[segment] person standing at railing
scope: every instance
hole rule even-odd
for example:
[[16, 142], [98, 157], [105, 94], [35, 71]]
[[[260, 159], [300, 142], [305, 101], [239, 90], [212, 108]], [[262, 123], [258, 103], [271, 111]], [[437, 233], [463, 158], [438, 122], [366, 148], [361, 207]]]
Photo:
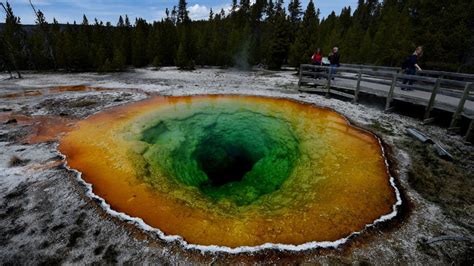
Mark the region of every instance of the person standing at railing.
[[[418, 46], [413, 54], [406, 58], [403, 64], [402, 65], [402, 69], [404, 70], [404, 74], [409, 75], [416, 75], [417, 71], [422, 71], [421, 67], [418, 65], [418, 61], [421, 57], [423, 54], [423, 48], [422, 46]], [[411, 79], [404, 79], [403, 84], [405, 85], [407, 84], [411, 86], [415, 82]], [[402, 90], [411, 90], [413, 89], [403, 86], [402, 85]]]
[[340, 65], [340, 56], [338, 47], [334, 47], [328, 58], [330, 62], [330, 74], [332, 78], [332, 80], [334, 80], [334, 76], [337, 72], [337, 69]]
[[[322, 53], [320, 48], [318, 48], [311, 58], [312, 65], [317, 66], [322, 66], [323, 62], [323, 60]], [[318, 73], [321, 72], [325, 71], [319, 68], [315, 68], [315, 70], [314, 71]], [[321, 78], [321, 75], [317, 74], [319, 75], [315, 75], [316, 80]]]
[[320, 48], [318, 48], [316, 52], [313, 55], [311, 59], [313, 65], [322, 65], [322, 59], [323, 61], [322, 53]]

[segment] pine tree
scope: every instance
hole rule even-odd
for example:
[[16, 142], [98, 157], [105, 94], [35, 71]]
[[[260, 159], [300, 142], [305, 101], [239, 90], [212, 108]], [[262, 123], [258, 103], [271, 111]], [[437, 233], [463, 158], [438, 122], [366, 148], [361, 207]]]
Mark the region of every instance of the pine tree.
[[233, 13], [237, 10], [238, 6], [237, 4], [237, 0], [232, 0], [231, 11], [231, 13]]
[[131, 26], [130, 20], [129, 19], [127, 14], [125, 17], [125, 27], [126, 27], [130, 28]]
[[151, 58], [153, 59], [151, 63], [154, 67], [159, 68], [161, 65], [160, 59], [158, 55], [158, 51], [157, 47], [159, 46], [160, 40], [159, 32], [161, 31], [161, 26], [160, 22], [154, 22], [152, 27], [149, 30], [147, 46], [147, 58]]
[[[335, 47], [344, 48], [340, 45], [342, 44], [343, 36], [342, 38], [343, 29], [341, 24], [339, 20], [337, 19], [336, 19], [333, 26], [326, 36], [324, 40], [323, 49], [327, 52], [328, 52], [332, 51], [333, 47]], [[345, 53], [343, 49], [340, 49], [341, 59], [342, 60], [344, 53]]]
[[274, 0], [276, 1], [275, 4], [275, 12], [278, 14], [286, 16], [284, 9], [284, 1], [282, 0]]
[[46, 46], [43, 32], [39, 28], [35, 28], [32, 33], [28, 40], [29, 48], [31, 52], [31, 58], [28, 58], [36, 68], [36, 70], [45, 70], [50, 68], [51, 64], [50, 59], [48, 55], [49, 54], [47, 46]]
[[424, 45], [425, 51], [424, 56], [422, 60], [427, 67], [438, 70], [443, 69], [452, 71], [456, 71], [463, 68], [471, 56], [471, 67], [474, 71], [474, 64], [472, 59], [474, 56], [472, 49], [474, 42], [474, 19], [472, 15], [474, 11], [474, 5], [473, 1], [464, 1], [460, 0], [446, 1], [434, 0], [432, 1], [415, 1], [416, 9], [411, 8], [411, 13], [412, 25], [417, 25], [414, 29], [414, 35], [416, 39], [412, 45], [412, 49], [417, 45]]
[[141, 19], [137, 19], [135, 24], [132, 44], [132, 62], [133, 66], [137, 67], [141, 67], [145, 66], [149, 63], [147, 60], [147, 47], [148, 29], [148, 25], [145, 20]]
[[94, 69], [103, 68], [106, 63], [110, 65], [104, 68], [106, 69], [111, 69], [110, 64], [111, 60], [113, 52], [113, 47], [111, 43], [106, 41], [109, 34], [111, 35], [110, 31], [102, 22], [95, 18], [93, 27], [91, 25], [91, 31], [89, 40], [90, 44], [90, 49], [89, 54], [92, 56], [91, 61]]
[[190, 20], [187, 8], [187, 4], [186, 0], [179, 0], [178, 10], [177, 19], [177, 23], [184, 23], [186, 24], [190, 22]]
[[92, 51], [90, 48], [91, 44], [90, 39], [90, 31], [88, 18], [83, 14], [83, 20], [82, 24], [78, 28], [78, 33], [77, 33], [73, 51], [74, 51], [73, 58], [74, 67], [75, 71], [86, 71], [92, 68], [93, 64], [94, 58]]
[[301, 4], [299, 0], [291, 0], [288, 7], [289, 17], [289, 19], [290, 23], [295, 24], [297, 24], [299, 21], [300, 23], [302, 13], [303, 13], [301, 9]]
[[64, 69], [66, 64], [65, 62], [65, 58], [63, 46], [64, 42], [63, 35], [63, 31], [61, 31], [61, 28], [58, 21], [54, 18], [53, 17], [53, 22], [51, 25], [51, 31], [52, 45], [54, 48], [54, 56], [56, 59], [56, 65], [57, 69]]
[[274, 17], [270, 21], [272, 32], [272, 34], [269, 40], [269, 48], [266, 60], [269, 69], [276, 70], [280, 69], [285, 60], [287, 56], [288, 49], [289, 43], [289, 26], [286, 19], [286, 15], [284, 10], [282, 7], [283, 0], [278, 0], [275, 6], [275, 13]]
[[344, 57], [347, 63], [348, 62], [361, 64], [365, 63], [361, 60], [360, 50], [361, 44], [365, 34], [369, 33], [370, 37], [370, 32], [364, 32], [361, 25], [358, 21], [352, 21], [351, 25], [344, 35], [343, 38], [343, 44], [341, 47], [344, 52], [345, 56]]
[[61, 27], [56, 19], [55, 18], [52, 24], [53, 40], [55, 48], [55, 55], [57, 59], [57, 64], [58, 70], [68, 70], [67, 57], [65, 48], [67, 40], [66, 35], [68, 31], [69, 26], [68, 22], [61, 30]]
[[343, 8], [339, 17], [339, 20], [341, 24], [342, 28], [342, 35], [345, 35], [351, 26], [352, 24], [351, 9], [350, 5], [349, 7], [345, 7]]
[[25, 32], [22, 30], [21, 25], [20, 18], [15, 16], [12, 8], [8, 1], [5, 6], [1, 1], [0, 4], [4, 10], [6, 15], [5, 18], [5, 25], [1, 35], [0, 35], [5, 51], [6, 57], [5, 55], [6, 60], [5, 64], [11, 66], [10, 69], [13, 69], [17, 74], [18, 78], [23, 78], [20, 72], [21, 64], [23, 57], [23, 49], [25, 48], [26, 36]]
[[[6, 71], [9, 73], [10, 77], [10, 79], [12, 79], [14, 78], [12, 72], [11, 67], [8, 63], [8, 56], [6, 52], [6, 48], [4, 46], [4, 42], [0, 42], [0, 71]], [[1, 34], [0, 36], [1, 38]]]
[[48, 64], [52, 64], [52, 66], [55, 70], [57, 67], [57, 63], [56, 61], [54, 47], [52, 38], [49, 25], [46, 20], [44, 14], [39, 10], [37, 11], [35, 7], [31, 1], [30, 0], [30, 4], [36, 16], [36, 23], [42, 34], [43, 43], [44, 47], [44, 52], [43, 56], [47, 58], [47, 60], [51, 60], [51, 62], [47, 64], [44, 64], [46, 68], [49, 68]]
[[124, 19], [120, 16], [118, 21], [117, 26], [114, 31], [112, 37], [114, 41], [114, 49], [118, 49], [120, 52], [120, 54], [124, 56], [126, 64], [131, 64], [132, 60], [131, 35], [131, 31], [130, 24], [127, 14]]
[[167, 66], [174, 65], [177, 51], [177, 45], [179, 42], [179, 38], [177, 30], [171, 19], [165, 19], [163, 26], [162, 31], [160, 31], [160, 35], [159, 39], [161, 40], [159, 45], [158, 52], [162, 65]]
[[114, 53], [111, 65], [114, 72], [115, 71], [122, 71], [125, 69], [126, 63], [126, 58], [125, 56], [120, 49], [116, 49], [115, 51], [114, 49]]
[[288, 6], [288, 11], [289, 13], [288, 18], [289, 28], [290, 26], [289, 37], [290, 43], [294, 43], [301, 19], [301, 15], [303, 14], [301, 7], [301, 4], [299, 0], [290, 0], [290, 2]]
[[183, 36], [180, 42], [179, 47], [177, 53], [176, 65], [181, 69], [184, 70], [193, 70], [195, 66], [193, 61], [190, 57], [188, 51], [189, 51], [189, 47], [187, 46], [188, 42], [187, 38], [187, 34], [183, 34]]
[[262, 21], [265, 10], [266, 0], [256, 0], [254, 4], [251, 6], [250, 15], [249, 25], [250, 33], [249, 31], [250, 36], [248, 39], [248, 60], [249, 64], [254, 65], [261, 63], [264, 56], [261, 54], [264, 54], [263, 49], [264, 49], [263, 44], [265, 25], [263, 21]]
[[377, 31], [373, 40], [374, 45], [373, 46], [374, 52], [377, 56], [374, 64], [393, 66], [400, 66], [401, 62], [410, 48], [409, 44], [412, 38], [411, 29], [408, 22], [408, 17], [402, 13], [403, 11], [397, 0], [386, 0], [384, 2]]
[[118, 28], [123, 27], [124, 27], [124, 21], [121, 15], [120, 15], [117, 25]]
[[306, 63], [310, 61], [311, 54], [313, 53], [316, 47], [317, 43], [318, 35], [319, 18], [319, 13], [316, 12], [314, 4], [312, 0], [310, 0], [306, 9], [303, 19], [302, 24], [300, 25], [297, 33], [295, 42], [291, 45], [289, 57], [289, 61], [290, 65], [296, 67], [303, 63]]
[[178, 17], [177, 17], [179, 36], [180, 34], [180, 40], [177, 52], [176, 64], [180, 69], [189, 70], [193, 70], [195, 66], [194, 63], [194, 41], [192, 35], [191, 25], [191, 21], [188, 15], [187, 4], [185, 0], [180, 0], [178, 8]]
[[268, 0], [268, 3], [266, 7], [266, 11], [267, 21], [270, 21], [273, 17], [275, 14], [275, 7], [273, 1], [274, 0]]
[[82, 28], [87, 28], [88, 25], [89, 27], [89, 23], [88, 19], [84, 13], [83, 16], [83, 21], [81, 25], [84, 27]]
[[225, 15], [221, 10], [220, 14], [217, 14], [214, 19], [211, 26], [211, 35], [209, 47], [213, 54], [209, 61], [211, 65], [227, 66], [231, 64], [231, 59], [229, 56], [228, 50], [229, 37], [228, 39], [229, 30], [225, 21]]
[[240, 9], [245, 15], [250, 9], [250, 0], [240, 0]]
[[365, 64], [369, 64], [373, 62], [375, 58], [372, 39], [370, 32], [370, 30], [367, 30], [361, 43], [360, 48], [358, 60], [355, 62]]
[[341, 28], [339, 24], [338, 18], [334, 11], [325, 19], [321, 23], [320, 28], [321, 28], [319, 37], [320, 41], [319, 44], [325, 54], [329, 54], [334, 46], [338, 46], [341, 39], [338, 35]]
[[208, 20], [211, 21], [214, 19], [214, 13], [212, 8], [210, 8], [210, 11]]

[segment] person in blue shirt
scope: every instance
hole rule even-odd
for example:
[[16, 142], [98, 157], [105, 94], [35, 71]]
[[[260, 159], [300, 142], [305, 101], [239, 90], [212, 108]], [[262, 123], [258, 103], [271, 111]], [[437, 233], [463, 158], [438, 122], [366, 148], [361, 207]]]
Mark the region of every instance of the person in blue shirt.
[[337, 71], [337, 69], [340, 65], [340, 58], [339, 49], [338, 47], [334, 47], [328, 58], [330, 62], [330, 73], [333, 80], [334, 80], [334, 75], [336, 75]]
[[[413, 54], [406, 58], [405, 62], [403, 63], [402, 67], [404, 70], [404, 74], [409, 75], [416, 75], [417, 71], [422, 71], [421, 67], [418, 65], [418, 61], [421, 56], [422, 56], [423, 52], [423, 48], [422, 46], [418, 46]], [[404, 85], [408, 84], [409, 85], [413, 85], [413, 80], [409, 79], [405, 79], [403, 82]], [[411, 88], [403, 87], [402, 85], [402, 90], [412, 90]]]

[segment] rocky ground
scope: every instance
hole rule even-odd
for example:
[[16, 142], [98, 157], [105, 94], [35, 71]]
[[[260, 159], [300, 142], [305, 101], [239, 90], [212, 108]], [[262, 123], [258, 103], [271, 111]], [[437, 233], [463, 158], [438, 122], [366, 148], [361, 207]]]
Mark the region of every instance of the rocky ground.
[[[26, 264], [145, 263], [233, 263], [237, 262], [351, 264], [452, 264], [474, 264], [473, 230], [474, 232], [473, 147], [465, 144], [459, 135], [447, 135], [446, 129], [435, 125], [419, 125], [421, 121], [394, 113], [385, 113], [376, 105], [369, 107], [337, 99], [327, 99], [320, 95], [301, 93], [297, 91], [297, 78], [292, 71], [272, 72], [261, 70], [242, 72], [234, 70], [202, 69], [192, 72], [182, 72], [172, 68], [165, 68], [158, 71], [150, 69], [139, 69], [123, 73], [102, 75], [94, 74], [46, 74], [26, 73], [23, 80], [7, 80], [8, 75], [0, 75], [0, 259], [3, 264]], [[332, 108], [348, 117], [352, 122], [375, 132], [388, 144], [395, 163], [393, 167], [406, 198], [403, 212], [395, 221], [365, 233], [337, 249], [294, 252], [271, 250], [233, 255], [222, 252], [201, 252], [184, 248], [174, 243], [165, 242], [109, 215], [96, 202], [85, 195], [86, 188], [78, 182], [74, 173], [64, 168], [62, 158], [57, 154], [58, 132], [66, 132], [72, 128], [75, 122], [107, 108], [140, 100], [155, 95], [192, 95], [197, 94], [241, 94], [291, 98], [304, 102]], [[413, 140], [404, 133], [407, 127], [418, 128], [443, 144], [455, 157], [451, 163], [438, 158], [433, 149]]]

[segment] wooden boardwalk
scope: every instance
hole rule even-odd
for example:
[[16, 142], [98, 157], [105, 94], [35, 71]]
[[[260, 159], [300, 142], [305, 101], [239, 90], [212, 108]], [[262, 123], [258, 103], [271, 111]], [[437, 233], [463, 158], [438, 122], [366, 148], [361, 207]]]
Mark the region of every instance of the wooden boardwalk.
[[[423, 71], [423, 75], [409, 76], [400, 73], [400, 69], [383, 67], [352, 65], [339, 67], [334, 78], [330, 76], [328, 67], [308, 65], [301, 65], [299, 85], [302, 92], [318, 92], [323, 93], [328, 97], [333, 94], [349, 98], [357, 104], [360, 93], [375, 95], [386, 99], [386, 111], [390, 111], [393, 100], [407, 102], [425, 107], [424, 123], [429, 123], [433, 121], [431, 115], [433, 108], [449, 112], [453, 114], [449, 130], [454, 131], [460, 130], [458, 123], [462, 115], [471, 121], [465, 137], [466, 141], [470, 138], [473, 130], [474, 112], [474, 75], [455, 73], [431, 71]], [[405, 80], [412, 80], [414, 85], [402, 84]], [[401, 90], [406, 88], [411, 90]]]

